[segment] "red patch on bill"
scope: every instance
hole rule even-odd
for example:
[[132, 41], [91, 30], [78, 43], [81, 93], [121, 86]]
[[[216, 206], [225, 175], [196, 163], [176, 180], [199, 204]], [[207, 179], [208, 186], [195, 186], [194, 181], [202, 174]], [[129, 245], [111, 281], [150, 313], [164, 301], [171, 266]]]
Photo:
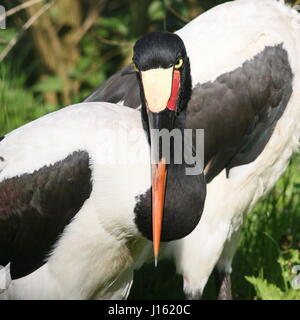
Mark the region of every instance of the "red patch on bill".
[[168, 101], [167, 107], [169, 110], [176, 111], [177, 102], [178, 98], [178, 95], [180, 87], [180, 71], [176, 70], [174, 70], [173, 73], [172, 90], [171, 95]]

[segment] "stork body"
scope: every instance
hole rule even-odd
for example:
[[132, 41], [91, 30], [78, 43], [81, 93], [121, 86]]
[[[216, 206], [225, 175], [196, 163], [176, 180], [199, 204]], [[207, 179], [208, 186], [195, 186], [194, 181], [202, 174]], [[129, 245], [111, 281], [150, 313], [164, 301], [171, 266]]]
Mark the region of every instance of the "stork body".
[[[6, 267], [0, 269], [0, 279], [7, 279], [4, 292], [0, 292], [0, 299], [119, 299], [127, 297], [132, 281], [132, 272], [149, 243], [153, 239], [155, 259], [158, 255], [160, 241], [170, 241], [184, 237], [194, 229], [199, 221], [203, 209], [206, 191], [204, 176], [201, 170], [192, 175], [186, 175], [186, 169], [193, 163], [187, 163], [182, 153], [182, 163], [174, 162], [174, 155], [167, 159], [159, 141], [153, 138], [152, 129], [185, 131], [186, 104], [190, 94], [190, 75], [189, 62], [182, 40], [174, 34], [163, 32], [155, 32], [144, 37], [135, 44], [134, 57], [138, 70], [134, 75], [143, 93], [142, 112], [104, 102], [84, 103], [67, 107], [22, 126], [3, 137], [0, 142], [0, 265]], [[185, 208], [197, 194], [199, 200], [190, 204], [190, 211], [186, 215]], [[150, 146], [157, 158], [157, 162], [150, 161]], [[160, 80], [155, 82], [152, 77], [159, 72]], [[187, 148], [186, 140], [180, 140], [181, 146]], [[168, 147], [175, 147], [174, 141]]]
[[[201, 221], [193, 233], [182, 240], [171, 245], [178, 272], [184, 276], [184, 289], [188, 297], [195, 298], [201, 297], [204, 288], [215, 264], [222, 275], [230, 274], [232, 261], [237, 246], [244, 213], [250, 211], [258, 200], [272, 188], [286, 168], [293, 153], [299, 147], [300, 129], [300, 14], [280, 2], [269, 0], [264, 1], [242, 0], [223, 5], [211, 10], [178, 32], [184, 41], [190, 55], [193, 84], [213, 82], [221, 75], [230, 75], [242, 68], [247, 81], [240, 77], [231, 82], [225, 80], [223, 84], [226, 88], [221, 98], [216, 96], [220, 103], [215, 101], [216, 124], [207, 122], [206, 126], [213, 125], [212, 131], [219, 131], [216, 127], [220, 120], [228, 126], [236, 126], [247, 111], [248, 100], [257, 109], [248, 128], [244, 131], [242, 143], [238, 153], [233, 153], [237, 160], [226, 159], [226, 150], [222, 150], [223, 139], [227, 138], [226, 133], [219, 142], [219, 159], [214, 160], [221, 163], [222, 171], [217, 175], [213, 174], [214, 179], [208, 186], [206, 205]], [[234, 103], [240, 109], [234, 116], [229, 112]], [[233, 134], [240, 135], [241, 131], [233, 130]], [[226, 277], [221, 285], [226, 288]], [[266, 50], [272, 50], [269, 57]], [[200, 108], [205, 102], [200, 100]], [[220, 299], [225, 294], [220, 291]], [[265, 109], [266, 117], [261, 115]], [[228, 123], [228, 117], [233, 118]], [[233, 142], [235, 137], [230, 136]], [[207, 170], [209, 175], [209, 163]]]
[[[300, 133], [300, 14], [280, 1], [270, 0], [238, 0], [220, 5], [204, 13], [177, 32], [184, 42], [190, 59], [193, 88], [187, 111], [187, 126], [191, 128], [205, 128], [205, 170], [208, 187], [207, 197], [202, 218], [195, 230], [185, 238], [167, 245], [166, 253], [174, 257], [178, 273], [184, 276], [184, 290], [189, 298], [199, 298], [213, 269], [217, 265], [222, 276], [220, 298], [230, 298], [227, 275], [231, 273], [231, 264], [236, 248], [244, 213], [250, 210], [254, 205], [275, 183], [287, 166], [292, 153], [298, 149]], [[127, 75], [130, 66], [112, 77], [86, 100], [119, 101], [128, 106], [135, 108], [139, 107], [139, 96], [134, 79]], [[122, 90], [114, 90], [120, 83], [124, 83]]]
[[[1, 233], [7, 232], [13, 227], [21, 229], [16, 239], [12, 238], [11, 246], [16, 246], [18, 250], [7, 246], [3, 239], [1, 243], [2, 255], [5, 248], [9, 254], [14, 249], [14, 255], [10, 256], [10, 272], [13, 279], [7, 291], [1, 297], [11, 299], [84, 299], [98, 295], [104, 298], [121, 298], [126, 296], [125, 276], [129, 287], [131, 282], [132, 262], [146, 240], [129, 241], [130, 235], [138, 234], [133, 217], [136, 196], [145, 192], [151, 184], [151, 173], [149, 165], [141, 163], [124, 164], [110, 163], [103, 158], [103, 151], [110, 152], [107, 148], [115, 143], [116, 135], [106, 134], [103, 130], [118, 132], [120, 123], [126, 124], [129, 129], [142, 129], [140, 115], [133, 110], [123, 109], [116, 112], [117, 106], [106, 103], [88, 103], [69, 107], [48, 115], [20, 128], [6, 136], [1, 143], [1, 155], [4, 159], [0, 173], [1, 187], [1, 213], [11, 214], [9, 206], [15, 205], [15, 214], [23, 215], [19, 221], [17, 216], [14, 227], [9, 219], [6, 225], [4, 220], [1, 224]], [[142, 136], [141, 151], [144, 156], [149, 156], [146, 138]], [[118, 279], [121, 279], [121, 288], [119, 293]], [[126, 186], [123, 181], [130, 181]], [[111, 179], [112, 171], [115, 178]], [[137, 174], [137, 179], [131, 178]]]

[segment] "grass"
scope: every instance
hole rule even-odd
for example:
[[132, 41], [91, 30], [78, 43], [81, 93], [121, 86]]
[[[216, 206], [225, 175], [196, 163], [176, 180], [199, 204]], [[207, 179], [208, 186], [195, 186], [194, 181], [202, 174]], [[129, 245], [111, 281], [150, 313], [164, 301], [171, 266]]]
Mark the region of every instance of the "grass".
[[235, 297], [239, 299], [251, 299], [255, 297], [256, 293], [253, 287], [245, 278], [245, 276], [253, 276], [258, 277], [276, 285], [280, 289], [286, 291], [290, 288], [290, 281], [296, 276], [291, 273], [293, 264], [300, 264], [299, 257], [292, 258], [291, 252], [300, 250], [300, 153], [294, 155], [288, 168], [271, 192], [260, 201], [248, 216], [244, 225], [240, 244], [233, 265], [234, 270], [233, 275], [233, 289], [235, 293]]
[[7, 64], [1, 64], [0, 67], [0, 136], [5, 134], [18, 127], [24, 124], [45, 114], [55, 110], [59, 107], [55, 106], [45, 105], [39, 97], [35, 96], [31, 90], [25, 87], [25, 76], [21, 74], [16, 75], [11, 67]]
[[[296, 276], [292, 272], [293, 265], [300, 263], [300, 153], [294, 155], [288, 168], [276, 185], [255, 207], [252, 212], [248, 215], [244, 224], [239, 246], [233, 264], [232, 284], [235, 299], [262, 299], [283, 298], [300, 299], [300, 290], [291, 290], [291, 281]], [[42, 115], [57, 109], [57, 106], [46, 106], [39, 97], [34, 95], [32, 91], [24, 86], [25, 77], [21, 74], [14, 74], [7, 65], [0, 65], [0, 136], [25, 123]], [[173, 264], [165, 261], [160, 263], [160, 268], [156, 269], [151, 265], [144, 266], [140, 271], [136, 273], [134, 285], [130, 295], [130, 299], [183, 299], [182, 280], [175, 272]], [[212, 274], [204, 293], [204, 298], [213, 299], [216, 295], [215, 281]]]

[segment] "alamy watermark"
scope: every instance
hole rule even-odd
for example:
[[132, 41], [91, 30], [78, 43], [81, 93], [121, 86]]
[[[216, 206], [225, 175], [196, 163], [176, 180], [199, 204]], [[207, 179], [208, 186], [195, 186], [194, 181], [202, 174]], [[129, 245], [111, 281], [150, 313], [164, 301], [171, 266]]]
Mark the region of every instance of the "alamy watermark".
[[6, 11], [4, 6], [0, 5], [0, 29], [6, 29]]
[[97, 163], [104, 165], [119, 165], [140, 164], [144, 165], [156, 164], [163, 158], [165, 164], [183, 164], [185, 167], [185, 175], [198, 175], [203, 172], [204, 162], [204, 129], [198, 129], [194, 130], [190, 129], [183, 129], [185, 130], [174, 129], [170, 131], [166, 129], [159, 130], [155, 129], [151, 129], [151, 149], [149, 147], [144, 129], [140, 128], [133, 128], [125, 121], [120, 121], [117, 128], [107, 128], [99, 129], [97, 135], [94, 139], [95, 143], [102, 150], [97, 155]]
[[165, 163], [169, 165], [172, 161], [175, 164], [187, 164], [185, 171], [186, 175], [197, 175], [202, 173], [204, 165], [204, 129], [198, 129], [194, 130], [195, 137], [193, 145], [193, 129], [187, 129], [181, 130], [176, 128], [170, 131], [166, 129], [159, 130], [155, 129], [151, 129], [151, 163], [157, 164], [160, 158], [164, 158]]

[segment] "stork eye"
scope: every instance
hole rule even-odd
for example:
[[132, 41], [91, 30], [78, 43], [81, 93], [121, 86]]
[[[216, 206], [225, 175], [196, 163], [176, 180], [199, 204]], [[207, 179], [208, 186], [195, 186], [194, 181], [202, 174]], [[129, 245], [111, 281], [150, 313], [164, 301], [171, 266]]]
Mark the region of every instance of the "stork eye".
[[178, 58], [174, 66], [175, 69], [180, 69], [183, 65], [183, 61], [184, 63], [183, 58], [179, 58], [179, 60]]
[[139, 72], [139, 70], [136, 64], [133, 62], [133, 66], [136, 72]]

